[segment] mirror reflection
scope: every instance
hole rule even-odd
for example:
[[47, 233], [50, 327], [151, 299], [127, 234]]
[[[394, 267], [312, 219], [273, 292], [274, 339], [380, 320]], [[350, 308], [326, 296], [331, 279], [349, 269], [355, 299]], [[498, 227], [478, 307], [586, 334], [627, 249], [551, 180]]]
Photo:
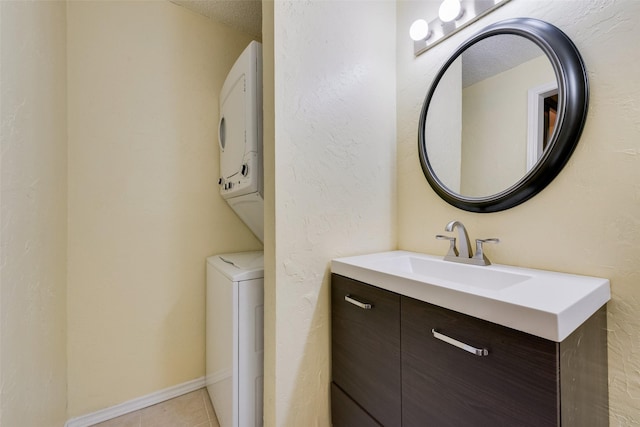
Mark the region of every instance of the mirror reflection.
[[554, 134], [558, 101], [558, 85], [553, 66], [541, 48], [525, 37], [509, 34], [499, 34], [482, 39], [465, 50], [448, 68], [439, 82], [429, 105], [424, 128], [426, 152], [435, 174], [448, 189], [465, 197], [485, 197], [500, 193], [520, 181], [537, 162]]

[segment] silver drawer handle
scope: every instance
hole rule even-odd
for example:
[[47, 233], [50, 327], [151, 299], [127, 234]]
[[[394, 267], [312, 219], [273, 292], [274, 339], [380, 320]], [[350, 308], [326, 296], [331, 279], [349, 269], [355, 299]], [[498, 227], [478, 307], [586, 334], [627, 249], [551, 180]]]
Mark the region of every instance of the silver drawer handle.
[[479, 349], [464, 343], [442, 334], [437, 332], [434, 328], [431, 331], [435, 338], [441, 340], [466, 351], [479, 356], [486, 356], [490, 353], [486, 348]]
[[349, 295], [344, 296], [345, 301], [346, 301], [363, 309], [364, 309], [368, 310], [373, 308], [373, 306], [372, 305], [368, 303], [364, 303], [354, 299]]

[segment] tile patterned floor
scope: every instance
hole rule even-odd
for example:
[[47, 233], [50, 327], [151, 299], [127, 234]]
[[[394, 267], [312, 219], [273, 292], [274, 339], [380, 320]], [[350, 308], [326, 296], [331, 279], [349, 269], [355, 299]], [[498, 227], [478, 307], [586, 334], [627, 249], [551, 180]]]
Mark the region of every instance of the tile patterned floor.
[[111, 420], [96, 424], [92, 427], [220, 427], [208, 396], [206, 388], [195, 391], [138, 411], [133, 412]]

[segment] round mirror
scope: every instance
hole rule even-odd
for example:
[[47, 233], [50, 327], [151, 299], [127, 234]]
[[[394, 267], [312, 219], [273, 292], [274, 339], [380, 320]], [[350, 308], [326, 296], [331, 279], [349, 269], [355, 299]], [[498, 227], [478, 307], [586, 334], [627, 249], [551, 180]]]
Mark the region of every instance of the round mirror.
[[588, 83], [583, 61], [570, 39], [556, 27], [539, 20], [519, 18], [493, 24], [474, 36], [457, 49], [438, 73], [428, 93], [421, 113], [419, 129], [419, 152], [422, 168], [430, 185], [445, 201], [461, 209], [476, 212], [495, 212], [515, 206], [536, 195], [558, 174], [575, 148], [585, 122], [588, 103]]

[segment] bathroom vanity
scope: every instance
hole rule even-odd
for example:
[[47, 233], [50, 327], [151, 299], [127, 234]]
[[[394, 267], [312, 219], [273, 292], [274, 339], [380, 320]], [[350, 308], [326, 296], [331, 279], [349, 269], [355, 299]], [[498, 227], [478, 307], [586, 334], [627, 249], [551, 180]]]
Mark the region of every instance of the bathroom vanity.
[[[608, 402], [606, 304], [610, 297], [610, 285], [607, 279], [491, 264], [483, 253], [482, 243], [498, 243], [497, 238], [477, 239], [475, 255], [464, 227], [458, 220], [446, 225], [445, 232], [458, 231], [458, 238], [448, 234], [435, 237], [451, 242], [446, 258], [401, 251], [397, 251], [332, 260], [332, 419], [334, 427], [457, 427], [476, 426], [499, 427], [600, 427], [609, 425]], [[562, 171], [579, 140], [588, 112], [589, 84], [583, 59], [570, 38], [551, 23], [529, 18], [514, 18], [489, 25], [462, 44], [439, 69], [425, 98], [418, 125], [418, 155], [426, 180], [437, 195], [452, 206], [471, 212], [494, 213], [517, 206], [540, 192]], [[492, 124], [497, 111], [504, 118], [504, 111], [512, 111], [522, 129], [507, 128], [501, 135]], [[494, 110], [487, 109], [497, 91], [518, 95]], [[517, 75], [515, 88], [502, 91], [503, 86]], [[468, 78], [478, 70], [491, 78]], [[529, 95], [527, 105], [521, 104], [523, 92]], [[451, 99], [464, 99], [464, 107]], [[526, 135], [527, 141], [520, 141], [517, 135]], [[515, 172], [507, 178], [503, 171]]]
[[338, 259], [332, 262], [332, 420], [335, 427], [392, 426], [520, 426], [608, 426], [606, 303], [610, 299], [609, 281], [603, 279], [503, 266], [480, 267], [450, 263], [427, 255], [396, 251], [385, 253]]

